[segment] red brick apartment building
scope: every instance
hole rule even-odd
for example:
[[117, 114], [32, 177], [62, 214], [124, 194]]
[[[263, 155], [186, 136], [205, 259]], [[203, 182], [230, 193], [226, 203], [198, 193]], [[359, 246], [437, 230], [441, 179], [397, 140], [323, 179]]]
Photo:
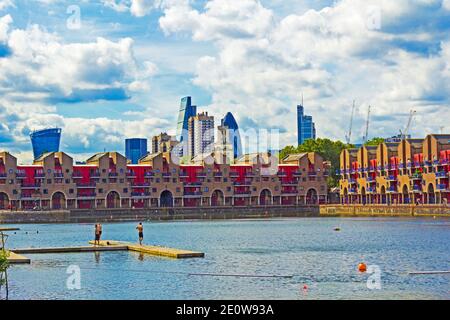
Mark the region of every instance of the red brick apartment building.
[[320, 156], [314, 153], [291, 155], [282, 160], [273, 170], [267, 155], [261, 154], [245, 155], [233, 164], [219, 164], [214, 157], [214, 153], [194, 163], [187, 165], [175, 165], [170, 159], [170, 153], [162, 153], [150, 154], [142, 158], [137, 165], [130, 165], [124, 156], [116, 152], [97, 153], [82, 164], [75, 164], [72, 158], [63, 152], [47, 153], [35, 160], [32, 165], [18, 165], [16, 158], [7, 152], [0, 152], [0, 210], [26, 210], [35, 209], [50, 210], [71, 209], [145, 208], [174, 207], [263, 206], [280, 205], [290, 206], [306, 204], [327, 203], [327, 178], [329, 168]]
[[398, 143], [382, 143], [378, 147], [364, 146], [358, 149], [343, 150], [340, 157], [340, 195], [342, 204], [431, 204], [450, 203], [450, 188], [449, 184], [450, 172], [450, 134], [432, 134], [423, 139], [405, 139]]

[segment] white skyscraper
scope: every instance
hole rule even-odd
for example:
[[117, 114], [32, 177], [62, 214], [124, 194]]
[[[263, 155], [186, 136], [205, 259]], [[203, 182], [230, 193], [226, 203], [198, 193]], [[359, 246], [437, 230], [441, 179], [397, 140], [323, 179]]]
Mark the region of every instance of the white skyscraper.
[[189, 118], [188, 133], [188, 154], [190, 158], [192, 158], [200, 154], [206, 153], [213, 152], [214, 148], [214, 116], [209, 116], [207, 112], [205, 113], [201, 113]]

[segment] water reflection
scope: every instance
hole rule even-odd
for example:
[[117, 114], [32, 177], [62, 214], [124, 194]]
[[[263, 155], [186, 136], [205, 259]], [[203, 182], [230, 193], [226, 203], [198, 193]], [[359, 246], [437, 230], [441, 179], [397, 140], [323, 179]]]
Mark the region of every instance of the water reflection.
[[7, 270], [0, 272], [0, 300], [8, 300], [9, 296], [9, 290], [8, 283]]
[[144, 254], [143, 253], [139, 253], [138, 260], [140, 261], [144, 261]]
[[97, 264], [101, 262], [100, 261], [101, 253], [97, 251], [94, 252], [95, 261]]

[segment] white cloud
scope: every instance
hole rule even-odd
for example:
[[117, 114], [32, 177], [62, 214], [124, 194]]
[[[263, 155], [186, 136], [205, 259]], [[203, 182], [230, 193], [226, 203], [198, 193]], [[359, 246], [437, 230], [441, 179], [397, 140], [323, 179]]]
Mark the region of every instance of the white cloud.
[[175, 1], [180, 1], [178, 0], [102, 0], [103, 5], [112, 9], [118, 12], [130, 12], [134, 16], [139, 17], [143, 17], [149, 14], [152, 10], [166, 6], [166, 3], [171, 3]]
[[[383, 136], [397, 134], [412, 107], [418, 110], [417, 119], [427, 114], [432, 117], [438, 114], [431, 123], [413, 128], [412, 133], [421, 136], [432, 131], [438, 131], [439, 126], [447, 125], [446, 120], [450, 115], [449, 103], [450, 83], [447, 52], [450, 42], [447, 34], [429, 24], [427, 17], [437, 20], [447, 18], [440, 8], [441, 0], [413, 1], [406, 0], [390, 1], [341, 0], [333, 6], [318, 10], [309, 10], [302, 14], [293, 14], [276, 21], [272, 18], [274, 13], [265, 8], [256, 0], [247, 0], [237, 3], [221, 0], [210, 0], [202, 13], [185, 4], [166, 8], [159, 25], [166, 34], [185, 32], [191, 33], [193, 41], [213, 41], [218, 51], [217, 56], [206, 56], [199, 59], [194, 83], [209, 90], [213, 97], [213, 104], [209, 106], [210, 112], [220, 114], [231, 109], [244, 124], [250, 117], [261, 127], [276, 126], [288, 129], [282, 136], [283, 143], [296, 143], [295, 105], [304, 92], [307, 112], [314, 116], [320, 136], [342, 139], [348, 126], [348, 110], [354, 98], [361, 106], [354, 126], [362, 129], [368, 104], [373, 106], [371, 135]], [[428, 47], [430, 42], [441, 43], [442, 51], [437, 47], [435, 53], [424, 52], [420, 47]]]
[[443, 8], [450, 11], [450, 0], [443, 0], [442, 5]]
[[129, 10], [129, 5], [128, 7], [129, 1], [125, 0], [117, 0], [119, 1], [113, 0], [102, 0], [102, 2], [105, 6], [110, 8], [118, 12], [125, 12]]
[[137, 17], [142, 17], [148, 14], [153, 9], [155, 9], [155, 1], [153, 0], [132, 0], [132, 1], [130, 8], [130, 13]]
[[13, 1], [11, 0], [0, 0], [0, 11], [1, 11], [9, 7], [15, 7], [15, 5]]
[[7, 41], [8, 37], [8, 33], [9, 27], [12, 22], [13, 21], [11, 16], [9, 15], [5, 15], [7, 16], [0, 17], [0, 43], [5, 42]]
[[186, 1], [174, 3], [165, 7], [165, 15], [159, 19], [160, 25], [163, 31], [167, 34], [178, 32], [192, 32], [194, 40], [218, 40], [232, 38], [247, 38], [264, 35], [269, 29], [272, 23], [273, 17], [272, 12], [264, 7], [256, 0], [243, 0], [236, 2], [232, 2], [225, 0], [214, 0], [206, 3], [205, 8], [205, 12], [201, 13], [191, 8]]
[[[137, 91], [148, 92], [150, 80], [158, 71], [156, 65], [148, 61], [140, 62], [134, 57], [133, 42], [130, 38], [113, 41], [103, 38], [97, 38], [94, 42], [80, 43], [65, 43], [63, 39], [56, 34], [48, 32], [38, 25], [32, 25], [25, 29], [13, 28], [11, 15], [0, 17], [0, 123], [8, 125], [0, 127], [0, 148], [8, 150], [18, 155], [21, 161], [28, 161], [30, 145], [28, 134], [31, 130], [58, 126], [63, 128], [63, 141], [70, 151], [85, 153], [117, 148], [123, 138], [149, 132], [156, 134], [160, 127], [167, 123], [155, 116], [148, 118], [142, 117], [136, 120], [113, 120], [105, 118], [91, 119], [64, 117], [58, 114], [54, 105], [60, 102], [74, 102], [123, 99]], [[8, 49], [8, 53], [2, 56], [2, 47]], [[73, 109], [78, 105], [73, 103]]]
[[8, 26], [11, 21], [10, 15], [0, 19], [0, 40], [5, 41], [12, 54], [0, 60], [0, 92], [4, 92], [6, 96], [21, 94], [23, 99], [32, 99], [37, 98], [41, 101], [45, 98], [52, 100], [77, 100], [116, 99], [116, 95], [125, 95], [129, 85], [136, 81], [144, 81], [156, 73], [156, 67], [148, 62], [140, 63], [135, 59], [133, 51], [133, 39], [125, 38], [115, 42], [99, 37], [95, 42], [85, 43], [65, 43], [55, 34], [49, 33], [36, 25], [31, 26], [24, 30], [15, 28], [8, 33]]

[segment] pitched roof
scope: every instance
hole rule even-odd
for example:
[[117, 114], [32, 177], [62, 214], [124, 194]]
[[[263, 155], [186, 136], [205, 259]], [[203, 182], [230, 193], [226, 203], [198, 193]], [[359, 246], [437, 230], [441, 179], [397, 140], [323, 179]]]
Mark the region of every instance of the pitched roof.
[[98, 153], [94, 155], [88, 159], [87, 158], [87, 162], [97, 161], [103, 156], [107, 154], [107, 152], [101, 152], [103, 153]]
[[307, 156], [308, 153], [300, 153], [298, 154], [291, 154], [287, 156], [283, 159], [283, 161], [288, 162], [294, 161], [298, 161], [304, 157]]
[[159, 152], [157, 153], [148, 153], [142, 157], [140, 158], [138, 162], [149, 161], [151, 161], [152, 160], [163, 153]]

